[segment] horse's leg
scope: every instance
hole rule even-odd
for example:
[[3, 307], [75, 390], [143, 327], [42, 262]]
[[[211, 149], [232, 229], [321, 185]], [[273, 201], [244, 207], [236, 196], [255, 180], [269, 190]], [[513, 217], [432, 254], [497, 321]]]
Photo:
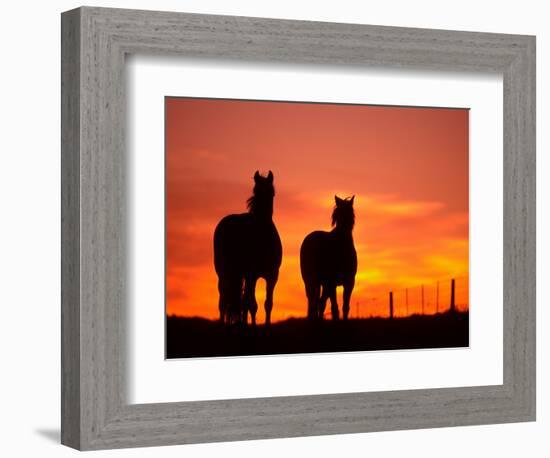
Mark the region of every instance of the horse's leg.
[[322, 320], [324, 317], [327, 299], [329, 298], [330, 288], [323, 284], [321, 298], [320, 296], [318, 307], [318, 318]]
[[224, 305], [222, 297], [222, 296], [220, 293], [218, 308], [219, 306], [219, 320], [223, 325], [225, 318], [225, 314]]
[[245, 283], [244, 294], [243, 309], [244, 317], [244, 322], [246, 325], [248, 316], [248, 312], [250, 312], [252, 325], [255, 326], [256, 324], [256, 320], [257, 304], [255, 296], [255, 290], [257, 281], [256, 277], [251, 276], [246, 278]]
[[337, 301], [336, 286], [331, 286], [329, 293], [330, 300], [331, 304], [331, 311], [332, 319], [334, 320], [338, 320], [339, 318], [339, 311]]
[[221, 323], [225, 323], [227, 305], [226, 302], [224, 283], [220, 277], [218, 281], [219, 303], [218, 305], [219, 309], [219, 318]]
[[243, 291], [242, 292], [241, 307], [240, 311], [239, 320], [245, 325], [249, 324], [248, 323], [249, 299], [249, 294], [248, 290], [250, 287], [250, 281], [247, 277], [244, 281]]
[[223, 291], [224, 305], [224, 319], [227, 324], [238, 324], [241, 320], [240, 312], [241, 308], [241, 287], [239, 279], [232, 276], [224, 279]]
[[350, 302], [351, 296], [354, 286], [354, 280], [350, 281], [344, 285], [343, 300], [343, 319], [347, 321], [349, 313], [350, 307]]
[[308, 301], [308, 319], [313, 319], [317, 318], [318, 314], [318, 306], [320, 294], [320, 284], [311, 282], [306, 282], [306, 294]]
[[273, 306], [273, 297], [275, 286], [277, 282], [278, 278], [278, 272], [276, 272], [266, 278], [266, 297], [264, 305], [266, 315], [265, 322], [268, 327], [271, 323], [271, 314]]

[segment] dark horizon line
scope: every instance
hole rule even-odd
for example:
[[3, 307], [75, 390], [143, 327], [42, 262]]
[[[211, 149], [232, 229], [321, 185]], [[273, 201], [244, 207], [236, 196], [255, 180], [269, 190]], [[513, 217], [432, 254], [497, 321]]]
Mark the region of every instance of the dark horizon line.
[[[358, 317], [349, 317], [347, 321], [356, 320], [379, 319], [389, 320], [404, 319], [414, 317], [430, 317], [438, 315], [453, 314], [462, 314], [469, 313], [469, 307], [465, 310], [459, 310], [457, 309], [453, 312], [449, 309], [440, 312], [430, 313], [415, 313], [403, 316], [395, 316], [392, 318], [388, 316], [373, 316], [356, 318]], [[176, 319], [195, 319], [214, 322], [218, 322], [218, 318], [211, 318], [195, 315], [187, 315], [165, 314], [167, 319], [173, 318]], [[272, 321], [272, 325], [276, 323], [284, 322], [290, 320], [305, 320], [309, 321], [307, 314], [303, 316], [290, 316], [282, 320]], [[328, 317], [318, 321], [333, 322], [332, 318]], [[261, 322], [256, 325], [262, 325], [265, 323]], [[346, 321], [342, 319], [337, 320], [338, 321]]]

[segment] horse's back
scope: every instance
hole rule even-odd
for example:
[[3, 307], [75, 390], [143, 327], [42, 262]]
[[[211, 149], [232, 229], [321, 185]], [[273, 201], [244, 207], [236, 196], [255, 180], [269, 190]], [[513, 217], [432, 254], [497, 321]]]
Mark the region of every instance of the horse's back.
[[244, 214], [233, 214], [223, 217], [216, 227], [214, 233], [214, 259], [215, 269], [218, 275], [232, 271], [239, 270], [239, 261], [242, 257], [240, 252], [242, 244], [244, 232], [243, 228], [246, 224]]
[[263, 257], [264, 263], [264, 269], [267, 273], [278, 272], [279, 269], [282, 262], [282, 243], [278, 232], [274, 223], [271, 221], [269, 225], [265, 228], [263, 237], [260, 241], [259, 246], [259, 250], [264, 253]]
[[305, 282], [313, 282], [343, 284], [350, 277], [355, 277], [357, 266], [357, 258], [352, 238], [344, 238], [337, 235], [333, 232], [315, 231], [306, 236], [302, 244], [300, 252], [300, 264], [302, 277]]
[[309, 281], [320, 280], [323, 275], [323, 271], [325, 266], [324, 254], [326, 250], [328, 232], [320, 231], [314, 231], [306, 236], [302, 243], [300, 250], [300, 266], [302, 277], [305, 281]]
[[226, 273], [234, 273], [242, 276], [248, 273], [254, 273], [262, 276], [268, 273], [277, 272], [282, 261], [282, 244], [276, 228], [272, 221], [260, 221], [248, 213], [227, 215], [219, 222], [214, 232], [214, 260], [216, 271], [219, 275]]

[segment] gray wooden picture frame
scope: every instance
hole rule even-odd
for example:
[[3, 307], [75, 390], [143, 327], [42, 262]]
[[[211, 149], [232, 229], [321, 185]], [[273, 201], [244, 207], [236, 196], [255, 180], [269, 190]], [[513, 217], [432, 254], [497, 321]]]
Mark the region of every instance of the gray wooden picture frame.
[[[83, 7], [62, 14], [62, 423], [62, 443], [81, 450], [316, 435], [526, 421], [535, 420], [535, 37], [527, 36], [206, 15]], [[126, 244], [125, 55], [138, 53], [158, 54], [276, 62], [397, 67], [459, 71], [495, 72], [503, 75], [504, 145], [504, 298], [503, 385], [451, 388], [151, 404], [128, 404], [126, 396]]]

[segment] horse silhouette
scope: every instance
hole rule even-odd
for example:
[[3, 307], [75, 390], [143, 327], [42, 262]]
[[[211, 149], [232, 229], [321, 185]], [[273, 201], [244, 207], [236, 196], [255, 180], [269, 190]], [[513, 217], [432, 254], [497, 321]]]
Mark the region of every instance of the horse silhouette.
[[308, 319], [323, 319], [327, 299], [331, 300], [331, 312], [333, 320], [338, 320], [339, 314], [336, 293], [337, 286], [343, 286], [343, 318], [347, 320], [350, 307], [350, 299], [354, 286], [357, 267], [357, 257], [352, 235], [355, 218], [353, 205], [354, 197], [342, 199], [335, 195], [335, 206], [332, 216], [332, 224], [333, 228], [330, 232], [320, 231], [313, 232], [306, 236], [301, 246], [300, 253], [300, 265], [308, 302]]
[[280, 238], [272, 218], [274, 197], [273, 174], [270, 170], [265, 178], [257, 170], [254, 176], [253, 196], [247, 200], [248, 213], [228, 215], [219, 222], [214, 233], [214, 259], [215, 269], [218, 276], [219, 306], [220, 321], [224, 323], [247, 323], [249, 312], [252, 324], [256, 325], [256, 314], [258, 307], [255, 295], [256, 283], [259, 278], [264, 278], [266, 282], [266, 297], [265, 302], [266, 324], [270, 324], [274, 289], [277, 282], [282, 258], [282, 247]]

